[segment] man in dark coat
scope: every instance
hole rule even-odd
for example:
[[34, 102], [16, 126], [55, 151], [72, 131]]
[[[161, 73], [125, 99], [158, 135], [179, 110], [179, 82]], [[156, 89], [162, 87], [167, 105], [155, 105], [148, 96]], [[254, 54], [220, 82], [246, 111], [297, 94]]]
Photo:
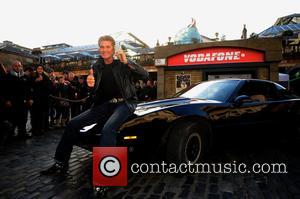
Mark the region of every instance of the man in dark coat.
[[[87, 97], [89, 93], [89, 91], [87, 85], [83, 76], [80, 76], [78, 80], [77, 91], [78, 95], [77, 93], [77, 99], [83, 99]], [[83, 102], [79, 104], [79, 111], [80, 113], [88, 109], [89, 108], [87, 103], [85, 102]]]
[[21, 138], [27, 138], [31, 136], [26, 132], [27, 112], [26, 106], [31, 103], [30, 94], [30, 88], [28, 88], [27, 78], [24, 76], [23, 67], [20, 61], [15, 61], [12, 66], [12, 70], [7, 74], [6, 82], [7, 86], [7, 90], [5, 98], [5, 105], [9, 110], [8, 116], [14, 127], [15, 128], [17, 128], [18, 132], [18, 137]]
[[48, 114], [49, 106], [48, 101], [50, 93], [50, 83], [51, 83], [48, 77], [45, 73], [43, 67], [44, 66], [38, 66], [36, 70], [36, 73], [33, 82], [33, 100], [32, 113], [33, 123], [32, 121], [33, 128], [32, 130], [34, 135], [38, 135], [42, 134], [47, 130], [48, 124]]
[[[67, 171], [68, 167], [68, 163], [72, 151], [73, 145], [77, 143], [83, 136], [91, 132], [101, 132], [101, 138], [99, 141], [99, 146], [116, 146], [116, 132], [118, 129], [134, 111], [137, 105], [137, 98], [133, 79], [147, 79], [149, 75], [147, 71], [142, 67], [134, 63], [127, 59], [125, 53], [121, 50], [114, 52], [115, 40], [110, 36], [103, 36], [98, 40], [100, 57], [98, 60], [93, 66], [93, 72], [95, 79], [95, 83], [93, 92], [94, 98], [94, 104], [91, 108], [72, 119], [67, 125], [64, 133], [57, 147], [55, 155], [55, 164], [47, 170], [40, 172], [44, 174], [63, 173]], [[115, 52], [120, 60], [115, 60], [114, 58]]]
[[5, 144], [7, 140], [8, 136], [13, 134], [13, 131], [12, 124], [8, 121], [9, 117], [8, 118], [9, 112], [9, 107], [6, 106], [6, 98], [8, 89], [7, 88], [7, 71], [5, 67], [1, 62], [0, 64], [0, 89], [1, 93], [0, 98], [0, 130], [1, 128], [0, 137], [0, 145]]

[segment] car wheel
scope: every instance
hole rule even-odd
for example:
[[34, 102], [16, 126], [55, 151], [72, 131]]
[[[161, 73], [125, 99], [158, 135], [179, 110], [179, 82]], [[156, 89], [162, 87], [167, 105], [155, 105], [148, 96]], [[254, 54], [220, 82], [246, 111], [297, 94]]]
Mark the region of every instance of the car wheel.
[[168, 139], [167, 146], [166, 158], [169, 163], [186, 163], [190, 162], [193, 164], [200, 161], [206, 152], [208, 145], [208, 136], [210, 129], [210, 125], [205, 122], [186, 121], [179, 124], [175, 126], [173, 130], [170, 134]]

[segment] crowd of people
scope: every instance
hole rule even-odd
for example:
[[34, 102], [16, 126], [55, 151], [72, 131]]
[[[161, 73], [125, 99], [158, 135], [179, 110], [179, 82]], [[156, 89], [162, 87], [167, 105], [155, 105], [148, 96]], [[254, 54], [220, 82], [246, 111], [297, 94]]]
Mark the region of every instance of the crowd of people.
[[140, 101], [151, 101], [157, 99], [157, 82], [155, 81], [148, 80], [146, 83], [142, 81], [136, 82], [136, 91], [137, 97], [138, 97]]
[[[69, 120], [89, 108], [92, 104], [92, 98], [88, 98], [92, 88], [87, 85], [86, 77], [82, 76], [77, 76], [72, 72], [65, 71], [62, 76], [56, 76], [53, 71], [46, 73], [43, 66], [23, 68], [22, 63], [16, 60], [8, 70], [2, 63], [0, 69], [0, 88], [1, 92], [0, 99], [0, 120], [1, 138], [5, 137], [5, 140], [10, 139], [25, 139], [36, 135], [40, 135], [52, 128], [59, 127], [64, 127]], [[148, 80], [147, 82], [140, 81], [136, 83], [136, 89], [138, 98], [142, 101], [150, 101], [156, 99], [156, 81], [152, 81]]]

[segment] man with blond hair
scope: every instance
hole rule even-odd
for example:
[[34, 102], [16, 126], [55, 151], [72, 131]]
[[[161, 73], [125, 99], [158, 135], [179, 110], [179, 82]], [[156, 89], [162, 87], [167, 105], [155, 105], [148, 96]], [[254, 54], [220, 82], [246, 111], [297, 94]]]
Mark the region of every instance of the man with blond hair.
[[[125, 54], [121, 49], [117, 52], [115, 52], [115, 40], [110, 36], [106, 35], [99, 38], [98, 42], [99, 48], [99, 58], [96, 63], [92, 66], [92, 72], [95, 79], [92, 95], [94, 98], [94, 103], [91, 109], [89, 109], [71, 120], [66, 127], [63, 135], [57, 147], [55, 155], [55, 164], [47, 170], [40, 172], [43, 174], [65, 173], [68, 168], [68, 162], [72, 151], [73, 145], [77, 143], [84, 135], [88, 135], [90, 133], [101, 133], [101, 137], [99, 141], [99, 146], [116, 146], [116, 132], [118, 129], [129, 116], [132, 115], [137, 105], [137, 99], [134, 82], [131, 80], [136, 79], [146, 80], [150, 74], [142, 67], [127, 59]], [[114, 55], [118, 57], [118, 59], [114, 59]]]

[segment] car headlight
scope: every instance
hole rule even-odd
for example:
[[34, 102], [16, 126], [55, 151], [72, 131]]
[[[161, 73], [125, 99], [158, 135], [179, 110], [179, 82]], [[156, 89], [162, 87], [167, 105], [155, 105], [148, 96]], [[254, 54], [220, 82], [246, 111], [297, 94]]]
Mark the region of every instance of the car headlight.
[[122, 139], [127, 140], [136, 140], [137, 138], [137, 136], [124, 136], [124, 138]]

